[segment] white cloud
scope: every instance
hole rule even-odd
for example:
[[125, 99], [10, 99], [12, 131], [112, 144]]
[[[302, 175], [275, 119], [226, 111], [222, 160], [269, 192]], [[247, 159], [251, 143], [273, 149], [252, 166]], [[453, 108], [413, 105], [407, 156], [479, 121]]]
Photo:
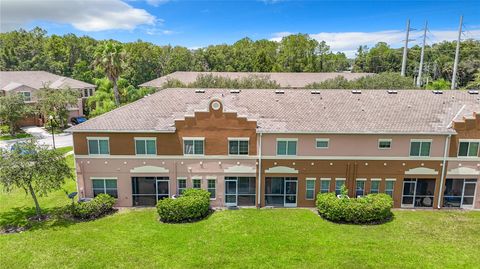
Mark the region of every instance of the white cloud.
[[[377, 42], [385, 42], [394, 47], [402, 47], [405, 39], [405, 32], [397, 30], [384, 30], [386, 31], [368, 32], [324, 32], [309, 34], [310, 36], [318, 41], [325, 41], [330, 47], [333, 52], [344, 52], [349, 57], [354, 57], [357, 49], [360, 45], [366, 45], [370, 47], [374, 46]], [[440, 42], [446, 40], [456, 40], [458, 33], [456, 30], [431, 30], [428, 34], [430, 42]], [[416, 39], [409, 44], [420, 44], [423, 35], [423, 31], [415, 31], [410, 33], [410, 39]], [[468, 38], [480, 39], [480, 29], [470, 29], [463, 38], [467, 37]], [[293, 34], [289, 32], [279, 32], [273, 34], [270, 40], [279, 41], [285, 36]]]
[[150, 5], [157, 7], [161, 5], [162, 4], [169, 2], [169, 0], [146, 0], [146, 2]]
[[140, 25], [155, 25], [158, 20], [144, 9], [137, 9], [120, 0], [103, 0], [99, 1], [91, 0], [77, 0], [73, 1], [63, 0], [1, 0], [1, 14], [0, 30], [4, 32], [24, 27], [29, 23], [36, 21], [43, 21], [56, 23], [69, 24], [79, 30], [89, 32], [118, 29], [127, 30], [131, 30]]

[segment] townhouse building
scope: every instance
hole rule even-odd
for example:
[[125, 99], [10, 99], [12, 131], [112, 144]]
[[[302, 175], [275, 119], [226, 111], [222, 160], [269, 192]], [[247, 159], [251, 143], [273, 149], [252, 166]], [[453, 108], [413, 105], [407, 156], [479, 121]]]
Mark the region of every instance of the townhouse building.
[[210, 191], [213, 206], [292, 207], [314, 207], [317, 193], [332, 192], [340, 193], [342, 185], [347, 186], [350, 198], [375, 193], [386, 193], [392, 196], [395, 208], [480, 208], [480, 159], [479, 155], [480, 133], [480, 99], [477, 91], [375, 90], [309, 90], [301, 89], [279, 90], [179, 89], [166, 89], [69, 129], [73, 134], [77, 182], [80, 197], [90, 198], [100, 193], [107, 193], [116, 197], [118, 206], [154, 206], [159, 199], [179, 195], [187, 188], [201, 188]]

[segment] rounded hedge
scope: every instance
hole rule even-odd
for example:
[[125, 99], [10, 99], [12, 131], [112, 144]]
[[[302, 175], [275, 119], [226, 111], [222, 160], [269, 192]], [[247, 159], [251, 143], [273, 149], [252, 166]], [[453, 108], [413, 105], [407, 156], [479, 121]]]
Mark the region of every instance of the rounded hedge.
[[73, 216], [78, 219], [87, 220], [96, 219], [103, 216], [108, 214], [114, 211], [113, 207], [115, 203], [116, 199], [108, 194], [100, 194], [90, 201], [78, 203], [74, 205], [73, 210]]
[[359, 224], [378, 223], [386, 222], [392, 218], [393, 214], [390, 209], [393, 207], [393, 200], [388, 194], [370, 194], [366, 196], [358, 198], [351, 198], [345, 197], [339, 198], [333, 193], [324, 193], [317, 196], [316, 206], [321, 217], [334, 222]]
[[171, 198], [168, 198], [158, 201], [157, 206], [157, 211], [162, 222], [175, 223], [190, 222], [202, 219], [208, 215], [210, 206], [210, 194], [207, 190], [193, 189], [186, 189], [180, 197], [175, 199]]

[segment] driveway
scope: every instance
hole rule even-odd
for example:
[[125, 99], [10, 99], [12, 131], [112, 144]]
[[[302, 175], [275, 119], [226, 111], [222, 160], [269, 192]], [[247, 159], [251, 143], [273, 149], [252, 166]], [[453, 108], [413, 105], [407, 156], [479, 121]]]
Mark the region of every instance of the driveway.
[[[52, 135], [45, 130], [44, 128], [35, 126], [30, 126], [26, 127], [21, 127], [25, 132], [30, 134], [37, 139], [39, 144], [48, 145], [49, 147], [53, 147], [53, 142]], [[68, 133], [63, 133], [59, 134], [55, 134], [54, 139], [55, 137], [55, 146], [58, 148], [62, 147], [73, 146], [72, 134]], [[17, 142], [27, 140], [28, 138], [24, 139], [17, 139], [4, 141], [0, 141], [0, 147], [5, 148], [10, 148], [11, 145]]]

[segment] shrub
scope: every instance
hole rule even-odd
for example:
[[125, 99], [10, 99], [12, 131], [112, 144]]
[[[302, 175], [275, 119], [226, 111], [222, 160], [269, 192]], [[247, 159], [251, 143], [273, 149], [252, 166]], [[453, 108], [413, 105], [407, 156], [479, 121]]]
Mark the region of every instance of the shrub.
[[327, 193], [323, 194], [319, 194], [317, 198], [316, 204], [319, 214], [324, 218], [333, 222], [361, 224], [374, 223], [381, 223], [389, 220], [393, 215], [391, 211], [393, 204], [392, 198], [386, 194], [372, 194], [359, 198], [351, 198], [345, 197], [339, 198], [333, 193]]
[[189, 222], [201, 219], [207, 216], [209, 212], [210, 202], [210, 194], [207, 190], [191, 189], [186, 189], [181, 197], [175, 199], [171, 198], [167, 198], [159, 201], [157, 204], [157, 210], [162, 222], [174, 223]]
[[0, 125], [0, 134], [9, 134], [10, 132], [10, 127], [7, 125]]
[[93, 199], [93, 200], [86, 202], [79, 203], [75, 204], [73, 212], [73, 216], [78, 219], [87, 220], [96, 219], [103, 216], [113, 212], [113, 206], [115, 203], [115, 198], [107, 194], [100, 194]]

